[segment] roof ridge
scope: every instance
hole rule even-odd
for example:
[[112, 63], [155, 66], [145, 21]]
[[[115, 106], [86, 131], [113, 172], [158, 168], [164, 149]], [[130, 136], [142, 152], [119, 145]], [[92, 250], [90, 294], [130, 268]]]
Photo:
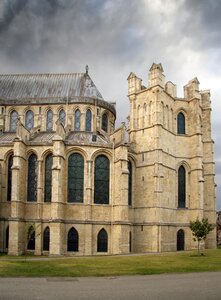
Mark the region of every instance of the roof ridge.
[[[70, 73], [9, 73], [11, 74], [7, 73], [0, 73], [0, 76], [33, 76], [37, 75], [41, 76], [50, 75], [86, 75], [86, 73], [72, 73], [68, 72]], [[89, 76], [88, 74], [87, 76]]]

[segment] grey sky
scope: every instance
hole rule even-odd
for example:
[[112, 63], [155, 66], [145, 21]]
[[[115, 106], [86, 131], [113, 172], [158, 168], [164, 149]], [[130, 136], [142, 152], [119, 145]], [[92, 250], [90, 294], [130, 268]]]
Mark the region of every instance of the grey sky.
[[127, 77], [131, 70], [143, 79], [143, 85], [147, 84], [147, 75], [152, 62], [161, 62], [165, 71], [166, 80], [170, 80], [177, 85], [179, 96], [183, 96], [183, 86], [196, 75], [201, 83], [200, 89], [211, 89], [213, 136], [215, 143], [215, 148], [217, 195], [218, 209], [221, 209], [221, 142], [220, 137], [221, 119], [219, 115], [221, 111], [221, 70], [220, 66], [221, 58], [221, 1], [215, 0], [100, 0], [1, 0], [0, 5], [0, 73], [39, 72], [84, 72], [86, 63], [89, 65], [89, 72], [94, 81], [104, 98], [109, 101], [116, 101], [118, 114], [117, 125], [124, 121], [128, 113], [127, 86]]

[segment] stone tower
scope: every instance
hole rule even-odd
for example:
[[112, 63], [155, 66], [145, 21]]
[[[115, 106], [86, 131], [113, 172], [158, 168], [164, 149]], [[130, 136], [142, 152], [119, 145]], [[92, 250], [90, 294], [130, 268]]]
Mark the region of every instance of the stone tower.
[[[133, 158], [135, 171], [134, 177], [135, 183], [133, 197], [134, 219], [134, 251], [170, 251], [186, 249], [190, 249], [194, 247], [189, 226], [189, 221], [205, 217], [215, 224], [214, 162], [213, 157], [213, 141], [211, 137], [211, 124], [210, 117], [211, 111], [209, 91], [199, 91], [199, 82], [196, 77], [184, 87], [184, 98], [177, 98], [176, 87], [172, 82], [165, 82], [162, 65], [153, 63], [149, 72], [147, 88], [142, 85], [142, 80], [133, 73], [128, 76], [128, 95], [130, 103], [129, 132], [129, 157]], [[206, 247], [215, 247], [215, 231], [207, 238]]]

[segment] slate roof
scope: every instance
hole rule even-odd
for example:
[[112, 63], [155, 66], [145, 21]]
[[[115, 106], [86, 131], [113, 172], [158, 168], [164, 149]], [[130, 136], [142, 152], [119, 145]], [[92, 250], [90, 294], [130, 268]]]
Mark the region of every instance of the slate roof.
[[9, 100], [16, 99], [34, 99], [71, 97], [90, 97], [102, 100], [104, 99], [96, 87], [89, 75], [85, 73], [70, 73], [68, 74], [20, 74], [0, 75], [0, 98]]

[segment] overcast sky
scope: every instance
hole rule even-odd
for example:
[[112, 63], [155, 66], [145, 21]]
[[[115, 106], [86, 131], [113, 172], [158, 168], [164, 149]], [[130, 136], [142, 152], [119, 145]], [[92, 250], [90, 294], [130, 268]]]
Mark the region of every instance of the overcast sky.
[[128, 113], [129, 104], [127, 98], [127, 77], [131, 71], [143, 79], [143, 84], [146, 85], [149, 68], [153, 62], [162, 63], [167, 79], [177, 84], [178, 96], [183, 97], [183, 86], [191, 79], [197, 76], [200, 82], [200, 89], [211, 89], [213, 137], [215, 144], [216, 177], [217, 189], [217, 207], [221, 211], [221, 140], [220, 136], [221, 118], [221, 0], [73, 0], [0, 0], [0, 73], [17, 73], [24, 72], [28, 73], [43, 72], [85, 72], [85, 65], [89, 64], [89, 73], [105, 100], [117, 102], [117, 125], [126, 120]]

